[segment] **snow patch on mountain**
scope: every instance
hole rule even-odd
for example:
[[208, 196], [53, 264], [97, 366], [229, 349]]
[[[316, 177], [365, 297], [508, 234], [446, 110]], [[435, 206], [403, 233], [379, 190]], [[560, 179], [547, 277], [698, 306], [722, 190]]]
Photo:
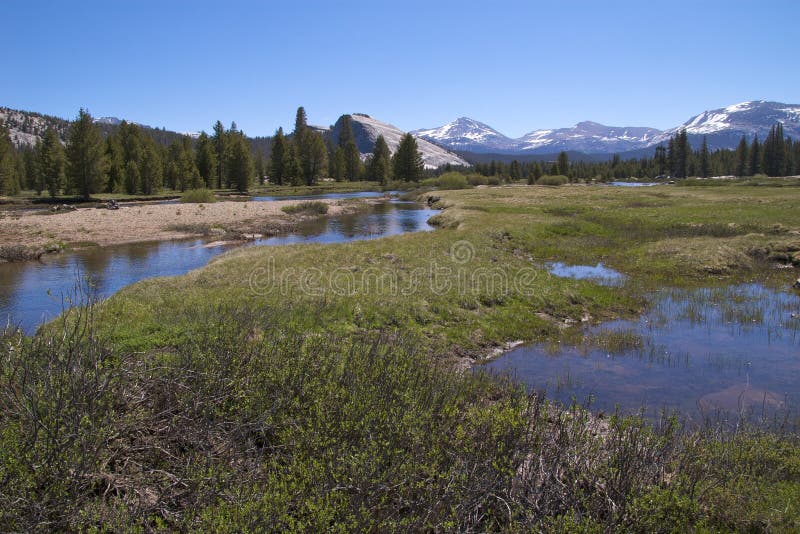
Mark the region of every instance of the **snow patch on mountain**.
[[496, 151], [500, 152], [515, 148], [515, 141], [509, 138], [483, 123], [467, 117], [461, 117], [443, 126], [437, 128], [416, 130], [411, 132], [415, 137], [446, 145], [449, 148], [457, 150], [489, 152]]

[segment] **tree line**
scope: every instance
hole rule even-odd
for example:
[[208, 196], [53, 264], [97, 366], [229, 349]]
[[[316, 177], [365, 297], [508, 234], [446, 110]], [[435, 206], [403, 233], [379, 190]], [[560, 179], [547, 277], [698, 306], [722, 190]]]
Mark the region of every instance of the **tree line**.
[[161, 144], [140, 126], [123, 121], [113, 132], [104, 137], [88, 111], [81, 109], [77, 118], [70, 124], [64, 144], [55, 129], [49, 128], [33, 148], [14, 149], [7, 129], [0, 127], [0, 194], [14, 194], [23, 189], [35, 191], [38, 195], [46, 192], [53, 197], [60, 195], [76, 195], [86, 199], [97, 193], [107, 193], [152, 195], [165, 188], [177, 191], [203, 187], [230, 188], [247, 192], [260, 161], [263, 169], [264, 158], [252, 155], [248, 140], [234, 123], [226, 130], [219, 121], [215, 124], [213, 137], [202, 132], [195, 142], [188, 134], [175, 139], [168, 145]]
[[782, 124], [775, 124], [763, 142], [756, 136], [749, 142], [743, 135], [736, 149], [710, 150], [705, 135], [698, 150], [691, 149], [686, 130], [679, 131], [668, 140], [666, 144], [655, 147], [653, 157], [623, 159], [618, 155], [613, 155], [610, 160], [598, 162], [580, 161], [569, 161], [567, 152], [562, 152], [555, 161], [537, 161], [521, 162], [517, 160], [506, 162], [496, 160], [474, 164], [474, 171], [485, 176], [496, 176], [509, 181], [527, 180], [531, 184], [544, 175], [562, 175], [574, 182], [593, 181], [604, 182], [634, 178], [643, 179], [669, 178], [680, 179], [689, 177], [734, 176], [742, 177], [760, 175], [775, 177], [800, 174], [800, 142], [785, 136]]
[[415, 139], [409, 133], [403, 137], [394, 156], [383, 136], [377, 137], [372, 153], [363, 158], [357, 145], [350, 114], [342, 116], [335, 125], [336, 136], [309, 126], [304, 108], [297, 109], [294, 131], [286, 136], [280, 127], [272, 138], [247, 138], [233, 122], [228, 130], [217, 120], [210, 135], [203, 131], [195, 139], [187, 135], [164, 137], [161, 131], [125, 122], [110, 131], [95, 123], [88, 111], [81, 109], [76, 119], [70, 123], [63, 143], [59, 131], [49, 127], [34, 147], [14, 148], [7, 129], [0, 125], [0, 194], [15, 194], [24, 189], [51, 195], [78, 195], [86, 199], [96, 193], [107, 193], [152, 195], [163, 189], [178, 191], [203, 187], [246, 191], [254, 184], [265, 180], [278, 185], [311, 185], [326, 177], [339, 181], [369, 180], [385, 184], [393, 180], [418, 181], [424, 177], [424, 164]]

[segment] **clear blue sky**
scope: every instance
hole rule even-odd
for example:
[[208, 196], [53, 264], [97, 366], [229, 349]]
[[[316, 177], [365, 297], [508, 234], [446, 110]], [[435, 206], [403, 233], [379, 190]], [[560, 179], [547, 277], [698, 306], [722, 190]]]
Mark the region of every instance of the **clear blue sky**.
[[82, 106], [96, 116], [116, 116], [141, 123], [181, 131], [209, 130], [215, 120], [234, 121], [249, 135], [271, 135], [279, 125], [292, 129], [296, 107], [305, 105], [310, 123], [328, 125], [343, 113], [363, 112], [406, 129], [438, 126], [462, 115], [480, 120], [513, 137], [534, 129], [570, 126], [585, 119], [613, 125], [675, 126], [700, 111], [747, 100], [764, 99], [800, 104], [800, 3], [796, 0], [751, 2], [725, 1], [617, 2], [613, 1], [509, 2], [498, 1], [458, 2], [415, 1], [323, 2], [151, 1], [54, 2], [4, 0], [0, 4], [3, 58], [0, 70], [0, 105], [72, 118]]

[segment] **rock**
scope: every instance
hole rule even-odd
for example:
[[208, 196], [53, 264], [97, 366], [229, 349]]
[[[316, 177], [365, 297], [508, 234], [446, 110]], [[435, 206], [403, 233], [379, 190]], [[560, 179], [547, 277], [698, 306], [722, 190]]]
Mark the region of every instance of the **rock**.
[[798, 278], [794, 283], [792, 287], [795, 289], [800, 289], [800, 278]]

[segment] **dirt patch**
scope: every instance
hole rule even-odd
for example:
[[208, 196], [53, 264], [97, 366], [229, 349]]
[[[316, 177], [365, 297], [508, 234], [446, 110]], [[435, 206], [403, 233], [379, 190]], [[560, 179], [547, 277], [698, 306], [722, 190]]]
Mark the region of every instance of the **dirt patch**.
[[[283, 207], [294, 205], [297, 201], [248, 202], [234, 201], [224, 201], [211, 204], [174, 204], [125, 206], [117, 210], [82, 208], [73, 211], [44, 216], [33, 213], [25, 213], [14, 219], [0, 218], [0, 247], [14, 247], [23, 246], [33, 251], [54, 242], [76, 245], [82, 242], [90, 241], [100, 246], [137, 242], [173, 239], [206, 234], [206, 230], [221, 229], [228, 234], [246, 234], [263, 233], [266, 226], [274, 233], [289, 229], [306, 216], [302, 215], [291, 216], [281, 211]], [[358, 209], [359, 203], [323, 200], [329, 207], [327, 216], [336, 216]]]

